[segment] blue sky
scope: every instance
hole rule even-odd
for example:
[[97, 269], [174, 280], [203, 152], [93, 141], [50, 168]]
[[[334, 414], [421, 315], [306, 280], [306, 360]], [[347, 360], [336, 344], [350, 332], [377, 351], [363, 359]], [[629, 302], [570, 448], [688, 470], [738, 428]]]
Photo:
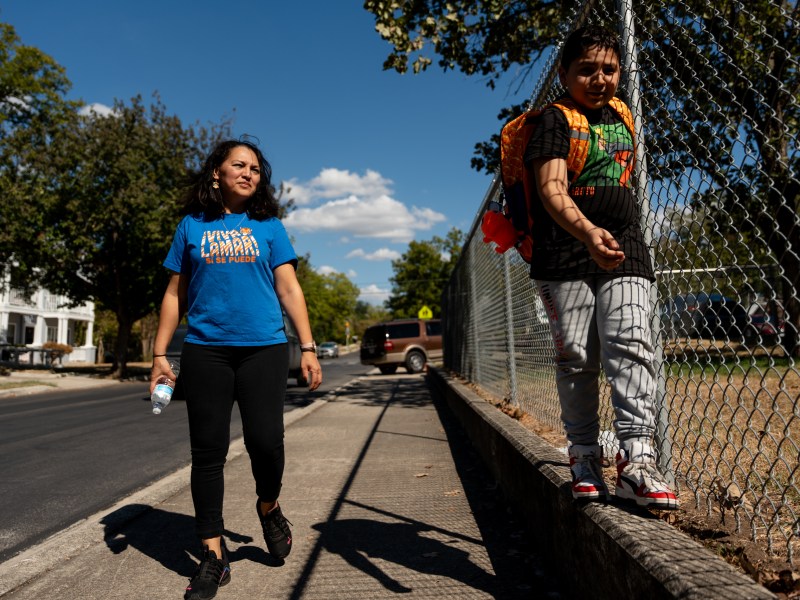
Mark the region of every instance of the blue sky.
[[233, 115], [233, 135], [255, 135], [273, 167], [274, 181], [288, 183], [299, 207], [285, 222], [299, 254], [310, 254], [312, 266], [320, 272], [345, 272], [362, 291], [361, 299], [377, 304], [389, 296], [392, 258], [399, 258], [412, 239], [425, 240], [444, 235], [452, 226], [468, 231], [492, 178], [468, 167], [475, 143], [486, 139], [501, 126], [495, 117], [502, 107], [519, 100], [503, 82], [492, 92], [482, 80], [433, 67], [418, 76], [381, 70], [390, 48], [374, 30], [374, 20], [359, 1], [296, 0], [291, 2], [147, 0], [113, 2], [89, 0], [5, 0], [0, 3], [0, 20], [14, 26], [23, 43], [40, 48], [63, 66], [73, 85], [70, 97], [102, 108], [140, 93], [148, 102], [157, 91], [169, 113], [178, 115], [184, 123], [211, 124]]

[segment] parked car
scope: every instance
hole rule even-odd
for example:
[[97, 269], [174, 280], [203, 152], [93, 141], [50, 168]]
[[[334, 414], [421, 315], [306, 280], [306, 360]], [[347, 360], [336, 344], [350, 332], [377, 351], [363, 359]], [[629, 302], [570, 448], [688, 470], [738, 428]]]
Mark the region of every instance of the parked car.
[[382, 374], [393, 374], [401, 364], [410, 373], [420, 373], [428, 361], [442, 359], [442, 328], [441, 321], [437, 319], [427, 320], [411, 319], [409, 320], [398, 320], [376, 324], [368, 328], [363, 335], [360, 348], [360, 360], [362, 364], [377, 366]]
[[696, 312], [699, 306], [708, 299], [708, 294], [702, 292], [675, 296], [667, 300], [660, 308], [660, 315], [662, 338], [697, 337], [697, 319]]
[[[298, 386], [307, 386], [309, 382], [301, 370], [301, 352], [299, 339], [291, 324], [290, 320], [284, 314], [284, 319], [285, 331], [288, 342], [289, 356], [289, 368], [288, 377], [296, 379]], [[180, 366], [180, 362], [181, 354], [185, 338], [187, 334], [188, 326], [184, 324], [178, 326], [166, 351], [166, 358]], [[173, 396], [173, 399], [184, 399], [180, 376], [178, 376]]]
[[748, 345], [762, 344], [766, 346], [771, 346], [779, 343], [783, 335], [785, 326], [784, 321], [779, 318], [771, 316], [767, 311], [764, 306], [758, 303], [753, 303], [748, 310], [751, 326], [745, 332], [744, 342]]
[[[180, 324], [176, 329], [170, 342], [166, 350], [166, 359], [180, 368], [181, 353], [186, 335], [188, 330], [188, 326], [184, 324]], [[185, 400], [185, 396], [180, 376], [178, 372], [178, 377], [175, 384], [172, 400]]]
[[288, 341], [289, 357], [289, 368], [288, 377], [296, 379], [297, 386], [308, 386], [309, 382], [306, 376], [301, 369], [301, 360], [302, 352], [300, 346], [300, 340], [290, 321], [284, 313], [283, 317], [285, 328], [285, 333]]
[[320, 359], [328, 357], [333, 358], [339, 358], [339, 347], [337, 343], [330, 341], [326, 341], [328, 342], [323, 342], [317, 346], [317, 355]]
[[750, 336], [750, 318], [745, 308], [735, 300], [718, 294], [711, 294], [705, 301], [700, 304], [695, 312], [695, 328], [699, 336], [703, 338], [714, 338], [718, 340], [743, 341], [746, 334]]
[[173, 362], [178, 365], [180, 365], [181, 354], [185, 338], [188, 331], [188, 326], [184, 324], [180, 324], [176, 329], [170, 342], [166, 350], [166, 357], [169, 362]]
[[710, 294], [699, 292], [675, 296], [661, 306], [660, 315], [662, 338], [713, 338], [717, 340], [738, 341], [748, 344], [757, 342], [761, 327], [741, 304], [734, 299], [717, 293]]

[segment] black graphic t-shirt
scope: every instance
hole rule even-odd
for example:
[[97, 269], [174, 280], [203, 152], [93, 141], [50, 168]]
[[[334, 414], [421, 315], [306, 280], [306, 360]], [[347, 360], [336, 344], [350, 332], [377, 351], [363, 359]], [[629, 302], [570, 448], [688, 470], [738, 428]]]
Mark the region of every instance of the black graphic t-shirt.
[[[586, 111], [590, 129], [590, 146], [586, 162], [577, 180], [570, 185], [569, 194], [582, 212], [592, 223], [609, 231], [617, 241], [626, 257], [620, 266], [610, 272], [601, 269], [591, 257], [585, 245], [567, 232], [555, 222], [538, 199], [531, 202], [534, 246], [530, 277], [535, 279], [559, 281], [580, 279], [600, 274], [639, 276], [654, 280], [651, 260], [642, 235], [638, 202], [630, 187], [633, 161], [633, 143], [630, 133], [613, 109], [606, 107], [597, 111]], [[527, 168], [531, 168], [531, 161], [540, 157], [567, 158], [570, 148], [568, 122], [562, 111], [550, 106], [542, 114], [526, 149], [524, 160]]]

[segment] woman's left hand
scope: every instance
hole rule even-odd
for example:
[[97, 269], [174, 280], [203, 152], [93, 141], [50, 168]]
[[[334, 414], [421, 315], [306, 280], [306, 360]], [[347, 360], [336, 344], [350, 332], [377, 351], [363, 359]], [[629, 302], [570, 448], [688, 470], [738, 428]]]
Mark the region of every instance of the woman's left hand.
[[301, 370], [306, 377], [309, 383], [309, 390], [312, 391], [316, 390], [322, 383], [322, 372], [320, 364], [315, 354], [310, 352], [301, 352]]

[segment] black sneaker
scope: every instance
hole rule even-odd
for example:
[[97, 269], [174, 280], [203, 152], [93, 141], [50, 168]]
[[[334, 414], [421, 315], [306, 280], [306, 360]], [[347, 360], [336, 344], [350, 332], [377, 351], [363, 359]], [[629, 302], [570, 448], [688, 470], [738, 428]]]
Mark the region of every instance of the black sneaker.
[[262, 528], [268, 551], [276, 558], [282, 559], [290, 554], [292, 542], [292, 536], [290, 528], [291, 523], [283, 516], [280, 506], [278, 505], [264, 517], [260, 509], [260, 502], [258, 499], [256, 505], [257, 512]]
[[226, 553], [223, 547], [221, 560], [217, 558], [213, 550], [206, 549], [197, 571], [186, 589], [184, 597], [185, 600], [209, 600], [215, 597], [219, 587], [227, 584], [231, 580], [229, 562]]

